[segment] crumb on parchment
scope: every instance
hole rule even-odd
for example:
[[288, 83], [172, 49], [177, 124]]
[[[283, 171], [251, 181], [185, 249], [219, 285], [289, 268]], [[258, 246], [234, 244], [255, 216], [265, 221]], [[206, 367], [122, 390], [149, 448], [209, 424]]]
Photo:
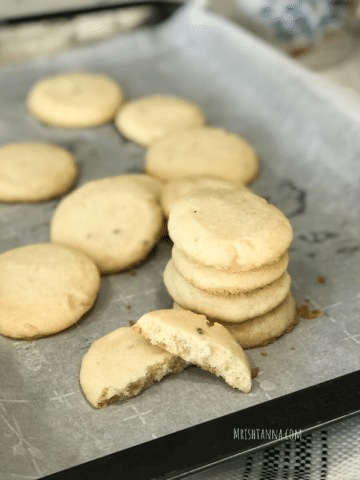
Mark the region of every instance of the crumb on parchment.
[[299, 316], [305, 319], [313, 319], [322, 316], [322, 314], [321, 310], [318, 309], [314, 310], [309, 310], [308, 306], [306, 305], [301, 305], [297, 307], [297, 311]]

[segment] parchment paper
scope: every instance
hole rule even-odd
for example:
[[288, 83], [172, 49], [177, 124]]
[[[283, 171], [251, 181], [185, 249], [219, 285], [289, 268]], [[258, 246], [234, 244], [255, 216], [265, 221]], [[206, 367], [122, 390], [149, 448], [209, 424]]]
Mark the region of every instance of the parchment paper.
[[[103, 410], [95, 410], [85, 399], [79, 386], [79, 371], [82, 357], [96, 339], [151, 310], [172, 307], [172, 301], [163, 284], [162, 274], [171, 253], [171, 242], [160, 242], [155, 256], [132, 272], [103, 277], [98, 299], [93, 309], [73, 328], [49, 338], [26, 342], [0, 337], [0, 479], [19, 478], [35, 479], [54, 472], [268, 400], [355, 370], [360, 369], [359, 286], [360, 241], [359, 236], [359, 162], [360, 146], [359, 123], [312, 87], [302, 69], [250, 35], [195, 5], [184, 8], [166, 25], [137, 32], [90, 47], [0, 70], [0, 142], [25, 141], [46, 141], [61, 145], [73, 152], [80, 166], [79, 185], [96, 178], [142, 170], [145, 150], [121, 137], [112, 124], [92, 129], [65, 130], [43, 126], [26, 112], [25, 101], [28, 90], [39, 79], [62, 71], [75, 70], [102, 72], [111, 76], [121, 84], [128, 100], [155, 93], [175, 94], [197, 102], [204, 109], [210, 125], [218, 125], [242, 135], [256, 147], [261, 161], [261, 173], [252, 186], [254, 192], [268, 199], [288, 216], [294, 229], [294, 239], [290, 252], [289, 272], [292, 277], [292, 291], [299, 305], [306, 303], [310, 309], [321, 309], [323, 317], [302, 321], [294, 330], [267, 347], [247, 351], [252, 366], [260, 369], [250, 394], [244, 394], [228, 386], [222, 379], [193, 367], [178, 375], [169, 377], [132, 400], [115, 403]], [[0, 205], [0, 252], [22, 245], [48, 241], [50, 219], [59, 200], [38, 204]], [[326, 277], [326, 283], [319, 283], [318, 276]]]

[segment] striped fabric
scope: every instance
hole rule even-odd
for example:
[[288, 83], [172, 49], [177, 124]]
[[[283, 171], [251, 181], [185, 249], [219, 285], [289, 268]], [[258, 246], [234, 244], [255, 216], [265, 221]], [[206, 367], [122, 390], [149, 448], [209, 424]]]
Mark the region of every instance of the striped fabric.
[[185, 477], [188, 480], [360, 480], [360, 416], [352, 418], [306, 435], [302, 434], [296, 439], [287, 441], [249, 456], [231, 460], [212, 469]]

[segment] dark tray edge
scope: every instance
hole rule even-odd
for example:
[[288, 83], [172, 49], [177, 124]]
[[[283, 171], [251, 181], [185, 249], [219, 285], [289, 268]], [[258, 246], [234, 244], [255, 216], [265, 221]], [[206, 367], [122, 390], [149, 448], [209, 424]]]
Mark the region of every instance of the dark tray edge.
[[45, 477], [52, 480], [72, 480], [85, 478], [91, 480], [100, 478], [130, 480], [140, 478], [144, 480], [175, 480], [213, 467], [229, 460], [243, 456], [288, 440], [298, 438], [314, 430], [322, 428], [360, 413], [360, 370], [306, 388], [218, 418], [100, 458]]

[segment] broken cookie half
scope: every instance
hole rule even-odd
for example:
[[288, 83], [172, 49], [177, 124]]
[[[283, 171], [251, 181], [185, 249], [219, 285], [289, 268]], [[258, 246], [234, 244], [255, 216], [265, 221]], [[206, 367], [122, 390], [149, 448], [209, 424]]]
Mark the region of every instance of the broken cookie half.
[[160, 381], [165, 375], [182, 371], [189, 364], [180, 357], [175, 356], [160, 348], [153, 345], [146, 338], [134, 334], [129, 327], [122, 327], [102, 337], [95, 341], [83, 358], [80, 373], [80, 383], [87, 400], [96, 408], [104, 407], [116, 400], [123, 400], [137, 395], [148, 388], [155, 382]]
[[150, 340], [152, 344], [162, 348], [171, 354], [181, 358], [185, 361], [194, 364], [223, 378], [229, 385], [246, 393], [251, 390], [251, 368], [245, 352], [226, 328], [218, 323], [209, 321], [206, 317], [189, 311], [168, 309], [150, 312], [142, 316], [131, 328], [140, 338], [144, 337]]

